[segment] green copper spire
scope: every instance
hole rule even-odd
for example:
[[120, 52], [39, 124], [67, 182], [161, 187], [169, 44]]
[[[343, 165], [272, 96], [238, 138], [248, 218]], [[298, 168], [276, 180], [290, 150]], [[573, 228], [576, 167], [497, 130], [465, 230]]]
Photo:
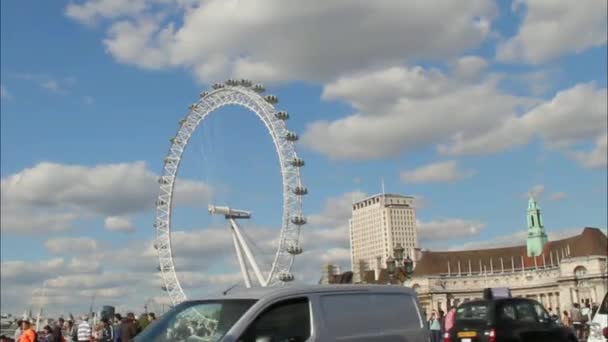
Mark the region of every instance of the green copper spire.
[[528, 229], [527, 246], [527, 253], [529, 257], [540, 256], [543, 252], [544, 246], [549, 241], [544, 230], [544, 226], [541, 209], [534, 197], [531, 196], [528, 203], [527, 216]]

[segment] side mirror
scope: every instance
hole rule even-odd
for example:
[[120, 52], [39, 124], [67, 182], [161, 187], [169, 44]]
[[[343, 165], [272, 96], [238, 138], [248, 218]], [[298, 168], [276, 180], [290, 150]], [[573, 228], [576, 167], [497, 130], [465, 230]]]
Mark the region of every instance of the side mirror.
[[256, 337], [255, 342], [272, 342], [272, 337], [268, 336], [258, 336], [260, 337]]

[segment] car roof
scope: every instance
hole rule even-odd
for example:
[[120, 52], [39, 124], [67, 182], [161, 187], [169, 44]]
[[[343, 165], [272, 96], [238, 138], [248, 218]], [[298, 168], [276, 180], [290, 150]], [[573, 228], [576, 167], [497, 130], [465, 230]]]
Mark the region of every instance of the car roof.
[[198, 299], [199, 300], [214, 300], [237, 299], [250, 299], [254, 300], [269, 299], [277, 297], [304, 295], [314, 293], [336, 293], [359, 292], [390, 293], [401, 293], [415, 296], [415, 291], [409, 287], [380, 285], [353, 285], [349, 284], [333, 285], [294, 285], [289, 285], [265, 287], [245, 288], [234, 289], [225, 294], [221, 293]]

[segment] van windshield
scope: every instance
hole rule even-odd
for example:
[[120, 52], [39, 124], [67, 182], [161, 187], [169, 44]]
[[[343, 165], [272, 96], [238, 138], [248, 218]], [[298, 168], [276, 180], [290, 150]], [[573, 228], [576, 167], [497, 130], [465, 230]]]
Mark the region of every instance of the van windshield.
[[152, 323], [136, 337], [135, 341], [158, 342], [171, 341], [184, 342], [189, 341], [216, 342], [220, 341], [227, 332], [256, 301], [254, 300], [217, 300], [215, 301], [190, 301], [179, 304], [165, 314], [157, 321]]

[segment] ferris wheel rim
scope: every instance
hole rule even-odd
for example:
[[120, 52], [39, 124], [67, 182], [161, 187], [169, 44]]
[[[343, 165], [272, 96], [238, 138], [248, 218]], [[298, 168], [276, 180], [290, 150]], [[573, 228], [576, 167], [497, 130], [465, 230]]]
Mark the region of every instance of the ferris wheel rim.
[[191, 137], [207, 116], [222, 107], [229, 105], [237, 105], [245, 108], [254, 113], [265, 125], [271, 137], [279, 159], [282, 182], [283, 210], [279, 241], [273, 262], [269, 272], [267, 281], [270, 286], [294, 279], [290, 272], [296, 255], [302, 252], [299, 242], [300, 228], [307, 221], [302, 214], [302, 198], [308, 191], [302, 184], [300, 169], [305, 163], [298, 157], [295, 147], [296, 134], [288, 130], [285, 122], [289, 115], [283, 111], [277, 111], [273, 104], [279, 100], [271, 94], [264, 97], [249, 84], [239, 84], [227, 81], [227, 85], [216, 88], [212, 91], [203, 93], [198, 101], [191, 106], [186, 118], [180, 121], [180, 127], [171, 143], [159, 181], [160, 189], [156, 205], [156, 245], [159, 261], [159, 269], [164, 283], [163, 288], [168, 294], [174, 305], [188, 299], [179, 281], [173, 258], [173, 250], [171, 240], [171, 226], [175, 183], [184, 152]]

